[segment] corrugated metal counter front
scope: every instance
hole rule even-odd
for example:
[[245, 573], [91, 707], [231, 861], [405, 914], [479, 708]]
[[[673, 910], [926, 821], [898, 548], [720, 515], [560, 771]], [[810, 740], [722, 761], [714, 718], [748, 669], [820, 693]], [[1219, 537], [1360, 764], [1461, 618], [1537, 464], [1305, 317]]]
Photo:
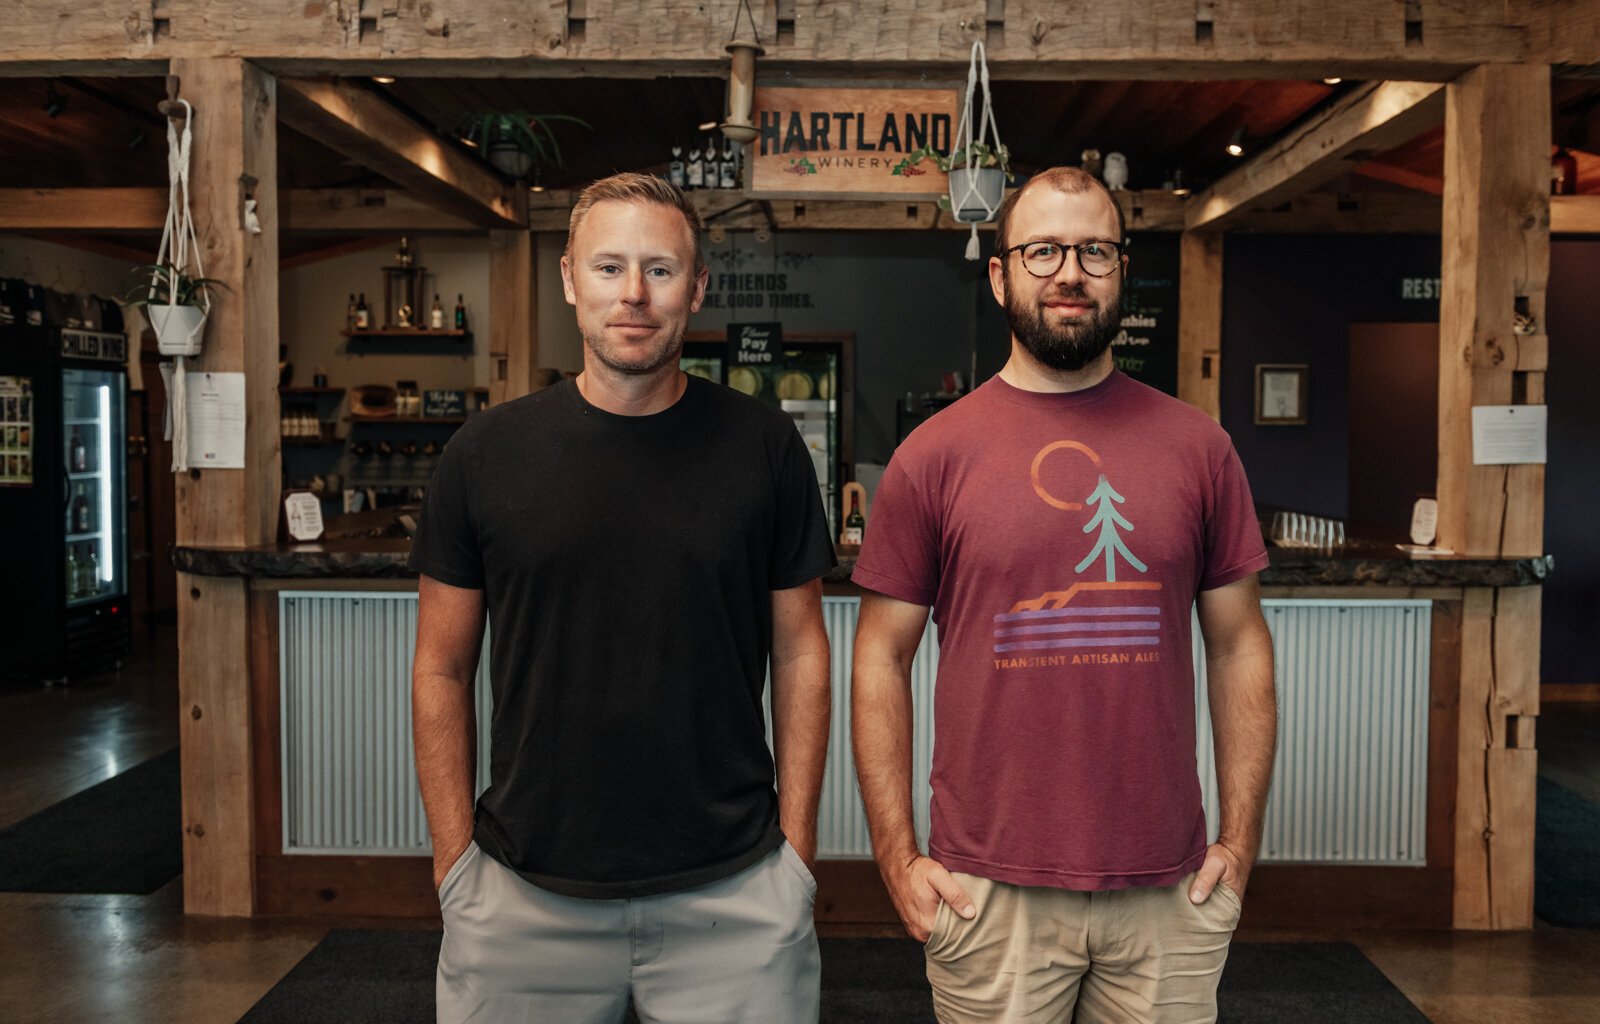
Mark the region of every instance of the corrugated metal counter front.
[[[1421, 865], [1425, 852], [1427, 719], [1431, 601], [1404, 600], [1266, 600], [1263, 608], [1275, 641], [1282, 733], [1266, 821], [1262, 861]], [[411, 752], [410, 682], [416, 623], [416, 595], [408, 593], [290, 590], [279, 592], [283, 853], [295, 854], [417, 855], [431, 850]], [[833, 661], [833, 724], [819, 819], [819, 855], [863, 859], [872, 855], [851, 759], [849, 673], [859, 598], [830, 595], [823, 602]], [[919, 839], [926, 839], [937, 648], [931, 623], [914, 662], [913, 802]], [[1197, 683], [1197, 763], [1213, 838], [1218, 814], [1202, 649], [1196, 624], [1194, 654]], [[490, 706], [487, 646], [477, 676], [479, 791], [488, 784]]]

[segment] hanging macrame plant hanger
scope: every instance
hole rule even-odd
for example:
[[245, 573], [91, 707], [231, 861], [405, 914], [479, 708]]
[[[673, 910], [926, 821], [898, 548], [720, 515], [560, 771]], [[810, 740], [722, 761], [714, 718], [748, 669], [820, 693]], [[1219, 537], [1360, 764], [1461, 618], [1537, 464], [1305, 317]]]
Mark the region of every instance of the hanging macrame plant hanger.
[[[961, 167], [951, 166], [949, 189], [952, 214], [958, 220], [973, 225], [965, 254], [968, 260], [978, 260], [980, 253], [977, 225], [994, 220], [1003, 197], [1005, 173], [1003, 167], [983, 168], [973, 166], [977, 156], [973, 149], [974, 144], [983, 144], [985, 138], [993, 138], [993, 151], [1003, 165], [1005, 152], [994, 120], [985, 48], [982, 40], [973, 40], [967, 85], [951, 151], [952, 162], [960, 154], [964, 154]], [[972, 111], [980, 86], [982, 98], [981, 113], [975, 128]]]
[[188, 444], [185, 357], [198, 355], [211, 304], [207, 287], [193, 288], [189, 303], [179, 303], [181, 277], [203, 278], [202, 256], [191, 214], [189, 177], [194, 111], [190, 102], [178, 98], [173, 105], [182, 107], [182, 113], [172, 112], [167, 120], [169, 186], [169, 204], [153, 274], [152, 295], [163, 277], [167, 303], [150, 303], [145, 307], [158, 337], [158, 351], [175, 359], [171, 373], [168, 431], [172, 444], [172, 472], [188, 470]]

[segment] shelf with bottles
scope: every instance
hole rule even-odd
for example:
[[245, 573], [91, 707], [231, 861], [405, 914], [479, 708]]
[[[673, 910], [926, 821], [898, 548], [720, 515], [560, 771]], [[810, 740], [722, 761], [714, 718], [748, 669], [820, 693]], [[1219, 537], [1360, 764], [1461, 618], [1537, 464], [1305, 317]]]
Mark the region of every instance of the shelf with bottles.
[[[346, 392], [345, 388], [324, 386], [302, 387], [280, 386], [280, 439], [284, 446], [306, 446], [335, 445], [341, 442], [336, 433], [336, 418], [338, 409]], [[319, 372], [318, 379], [324, 379]]]
[[349, 414], [344, 417], [345, 422], [366, 424], [371, 423], [444, 425], [458, 426], [466, 422], [466, 417], [379, 416], [354, 414]]
[[687, 151], [680, 145], [671, 146], [671, 159], [668, 166], [668, 178], [674, 185], [686, 190], [736, 190], [741, 188], [741, 172], [743, 168], [743, 149], [730, 139], [720, 139], [713, 133]]
[[385, 338], [410, 337], [471, 338], [463, 294], [459, 293], [453, 311], [447, 314], [437, 291], [427, 312], [413, 307], [413, 302], [420, 299], [420, 285], [423, 269], [412, 264], [408, 246], [403, 238], [401, 254], [403, 266], [386, 267], [385, 301], [398, 322], [378, 322], [367, 305], [364, 292], [350, 293], [345, 326], [339, 333], [346, 338], [379, 337]]
[[110, 582], [102, 576], [97, 542], [70, 543], [67, 548], [65, 572], [65, 594], [69, 608], [101, 598]]

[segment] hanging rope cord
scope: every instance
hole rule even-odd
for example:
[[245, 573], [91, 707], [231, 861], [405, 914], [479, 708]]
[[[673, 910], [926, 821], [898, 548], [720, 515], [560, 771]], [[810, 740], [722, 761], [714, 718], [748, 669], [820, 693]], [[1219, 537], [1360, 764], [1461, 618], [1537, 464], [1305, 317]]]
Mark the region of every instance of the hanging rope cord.
[[[985, 46], [982, 40], [974, 40], [970, 58], [968, 79], [951, 153], [966, 153], [965, 167], [976, 170], [970, 146], [974, 143], [981, 143], [985, 137], [992, 137], [997, 155], [1002, 147], [993, 113]], [[977, 175], [967, 175], [964, 192], [959, 198], [952, 193], [952, 211], [959, 217], [959, 212], [973, 199], [987, 212], [982, 221], [973, 221], [965, 255], [968, 260], [977, 260], [981, 254], [976, 224], [992, 220], [998, 210], [998, 204], [992, 206], [977, 185]], [[971, 112], [977, 89], [982, 86], [982, 105], [980, 119], [975, 133]]]
[[[156, 277], [167, 274], [168, 309], [178, 305], [179, 277], [192, 264], [195, 278], [204, 277], [200, 249], [191, 214], [189, 178], [192, 137], [193, 108], [188, 101], [179, 99], [184, 110], [181, 133], [175, 124], [176, 118], [169, 118], [167, 125], [169, 185], [169, 204], [157, 257]], [[188, 469], [188, 443], [185, 358], [178, 354], [174, 359], [171, 388], [172, 444], [172, 472], [179, 472]], [[190, 331], [188, 340], [191, 344], [203, 329], [210, 310], [209, 296], [202, 286], [192, 298], [203, 314]]]

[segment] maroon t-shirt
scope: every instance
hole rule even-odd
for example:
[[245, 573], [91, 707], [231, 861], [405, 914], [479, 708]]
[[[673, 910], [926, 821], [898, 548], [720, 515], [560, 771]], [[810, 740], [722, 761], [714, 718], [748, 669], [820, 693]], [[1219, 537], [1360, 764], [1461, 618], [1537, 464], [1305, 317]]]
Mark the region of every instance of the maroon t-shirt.
[[930, 855], [951, 869], [1015, 884], [1089, 890], [1175, 884], [1204, 861], [1206, 831], [1197, 776], [1190, 610], [1198, 592], [1236, 581], [1265, 567], [1267, 558], [1246, 478], [1227, 433], [1201, 412], [1115, 371], [1094, 387], [1067, 394], [1024, 392], [995, 377], [920, 427], [898, 448], [877, 490], [854, 580], [862, 586], [904, 601], [931, 606], [940, 642], [935, 704]]

